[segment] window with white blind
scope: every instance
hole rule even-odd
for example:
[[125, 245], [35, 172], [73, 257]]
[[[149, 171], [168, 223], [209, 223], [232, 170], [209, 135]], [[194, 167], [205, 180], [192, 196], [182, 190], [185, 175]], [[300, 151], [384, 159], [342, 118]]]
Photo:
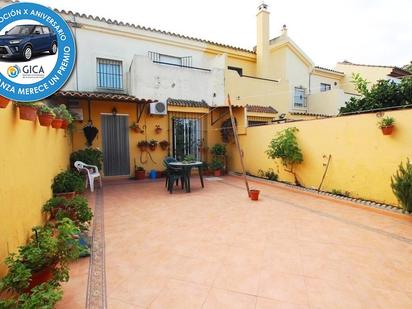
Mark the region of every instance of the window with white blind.
[[115, 90], [123, 90], [123, 74], [122, 61], [114, 60], [109, 59], [97, 58], [97, 87], [102, 89]]
[[294, 108], [305, 108], [306, 106], [305, 89], [296, 87], [295, 89], [294, 98]]

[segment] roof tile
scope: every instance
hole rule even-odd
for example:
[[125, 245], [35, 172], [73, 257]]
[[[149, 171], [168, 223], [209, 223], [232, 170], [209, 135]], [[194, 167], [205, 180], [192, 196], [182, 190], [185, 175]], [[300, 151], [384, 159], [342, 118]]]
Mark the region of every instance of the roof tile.
[[190, 107], [209, 108], [209, 106], [204, 100], [200, 101], [189, 100], [181, 99], [168, 98], [167, 100], [167, 104], [171, 106]]
[[278, 111], [274, 108], [271, 106], [250, 105], [249, 105], [246, 105], [246, 108], [247, 112], [256, 113], [278, 113]]
[[116, 101], [136, 103], [150, 103], [155, 102], [158, 100], [144, 99], [140, 99], [134, 96], [123, 94], [115, 93], [97, 92], [75, 91], [58, 91], [52, 96], [61, 97], [71, 98], [84, 99], [99, 100]]

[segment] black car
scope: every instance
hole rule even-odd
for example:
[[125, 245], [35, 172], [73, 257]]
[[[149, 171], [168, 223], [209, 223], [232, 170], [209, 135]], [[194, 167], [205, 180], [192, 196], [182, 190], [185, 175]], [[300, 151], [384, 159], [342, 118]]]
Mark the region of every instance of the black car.
[[34, 54], [38, 54], [46, 51], [54, 55], [57, 51], [57, 40], [56, 35], [49, 27], [41, 25], [28, 25], [17, 25], [5, 33], [5, 35], [0, 35], [0, 58], [21, 58], [26, 61], [30, 60]]

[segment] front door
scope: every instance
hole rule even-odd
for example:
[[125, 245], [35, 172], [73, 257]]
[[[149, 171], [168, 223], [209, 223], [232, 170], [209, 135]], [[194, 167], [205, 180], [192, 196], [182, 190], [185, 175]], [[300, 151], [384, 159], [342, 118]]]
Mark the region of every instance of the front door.
[[173, 156], [178, 160], [182, 161], [186, 155], [191, 155], [198, 160], [202, 159], [201, 158], [200, 149], [202, 138], [201, 134], [202, 132], [201, 122], [200, 119], [196, 119], [174, 118], [172, 123], [173, 129]]
[[128, 125], [128, 116], [124, 115], [101, 115], [103, 145], [103, 152], [104, 174], [106, 176], [121, 176], [130, 175], [129, 139], [128, 132], [129, 134]]

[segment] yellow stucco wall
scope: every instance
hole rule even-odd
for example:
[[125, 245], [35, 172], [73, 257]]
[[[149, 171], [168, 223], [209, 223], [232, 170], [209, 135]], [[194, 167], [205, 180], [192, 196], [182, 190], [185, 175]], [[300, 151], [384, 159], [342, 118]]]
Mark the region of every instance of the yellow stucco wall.
[[45, 201], [51, 197], [51, 184], [54, 176], [68, 167], [69, 157], [71, 150], [70, 136], [65, 136], [65, 131], [42, 127], [37, 123], [19, 119], [18, 109], [11, 104], [5, 109], [0, 109], [0, 167], [0, 207], [1, 211], [0, 220], [0, 277], [5, 274], [6, 268], [3, 263], [5, 257], [11, 252], [15, 251], [18, 246], [24, 244], [31, 234], [31, 227], [43, 223], [43, 218], [41, 214], [41, 208]]
[[[329, 169], [326, 175], [322, 190], [330, 191], [333, 189], [350, 192], [351, 196], [396, 205], [397, 201], [390, 187], [390, 179], [397, 169], [400, 162], [412, 157], [412, 140], [411, 136], [412, 128], [412, 110], [386, 112], [385, 116], [395, 117], [396, 127], [392, 136], [384, 136], [377, 126], [378, 119], [375, 114], [367, 114], [325, 119], [304, 121], [259, 127], [247, 128], [247, 135], [240, 136], [240, 143], [245, 155], [245, 165], [248, 172], [256, 175], [259, 169], [266, 170], [272, 168], [279, 173], [280, 180], [292, 182], [293, 178], [289, 173], [285, 172], [279, 161], [268, 159], [265, 153], [269, 143], [276, 133], [288, 127], [296, 127], [300, 130], [297, 135], [304, 157], [304, 162], [296, 168], [299, 181], [306, 187], [317, 188], [321, 181], [328, 155], [332, 156]], [[233, 144], [228, 147], [230, 156], [229, 168], [234, 171], [240, 171], [239, 159]]]
[[[162, 150], [159, 145], [156, 150], [150, 152], [153, 161], [148, 157], [147, 153], [143, 153], [137, 148], [137, 143], [142, 140], [149, 140], [154, 139], [158, 141], [165, 140], [172, 141], [171, 134], [171, 125], [169, 128], [169, 116], [154, 116], [144, 112], [138, 123], [141, 129], [145, 127], [145, 134], [137, 133], [131, 130], [128, 131], [129, 139], [130, 175], [134, 175], [134, 159], [138, 166], [142, 166], [147, 172], [153, 169], [158, 170], [164, 170], [163, 160], [168, 154], [168, 150]], [[137, 120], [136, 111], [136, 104], [132, 103], [122, 103], [111, 101], [91, 101], [91, 117], [93, 124], [100, 130], [98, 135], [93, 143], [93, 146], [103, 150], [102, 141], [101, 114], [110, 114], [113, 108], [115, 107], [119, 115], [128, 115], [129, 126]], [[228, 118], [224, 118], [211, 127], [209, 109], [199, 108], [181, 107], [169, 106], [168, 109], [170, 116], [176, 115], [180, 117], [188, 116], [190, 119], [194, 115], [199, 115], [195, 117], [201, 117], [204, 127], [203, 132], [205, 132], [205, 140], [209, 149], [216, 143], [220, 143], [220, 132], [219, 130], [221, 122]], [[88, 119], [88, 106], [87, 101], [81, 101], [80, 104], [83, 110], [84, 122], [76, 122], [76, 127], [73, 138], [73, 150], [84, 149], [86, 141], [82, 130]], [[162, 132], [156, 135], [155, 129], [156, 125], [160, 125]], [[210, 157], [208, 153], [203, 157], [206, 162]], [[244, 121], [239, 117], [240, 123], [244, 128]]]

